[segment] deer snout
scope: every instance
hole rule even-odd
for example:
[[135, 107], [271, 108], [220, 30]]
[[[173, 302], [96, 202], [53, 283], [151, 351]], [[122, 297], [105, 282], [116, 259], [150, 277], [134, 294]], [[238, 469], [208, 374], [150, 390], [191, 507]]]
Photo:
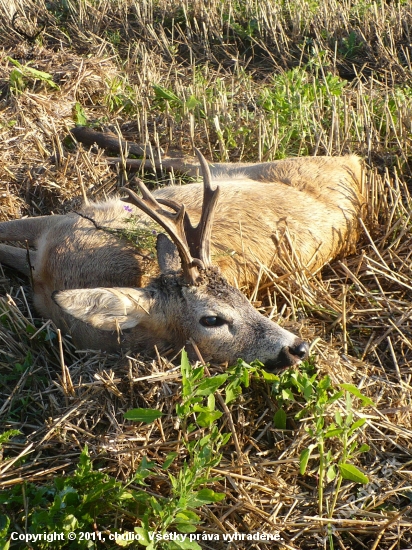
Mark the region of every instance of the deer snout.
[[271, 359], [264, 363], [266, 370], [276, 370], [292, 366], [297, 364], [308, 357], [309, 351], [309, 345], [305, 342], [299, 338], [296, 338], [292, 345], [286, 346], [281, 350], [276, 360]]
[[304, 342], [303, 340], [297, 339], [296, 343], [292, 346], [288, 346], [288, 354], [294, 361], [292, 364], [299, 362], [307, 358], [309, 351], [309, 347], [308, 343]]

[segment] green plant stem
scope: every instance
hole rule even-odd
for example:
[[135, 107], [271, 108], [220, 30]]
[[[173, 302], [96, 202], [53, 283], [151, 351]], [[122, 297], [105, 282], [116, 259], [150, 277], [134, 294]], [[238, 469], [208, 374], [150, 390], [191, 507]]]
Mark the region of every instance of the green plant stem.
[[323, 497], [324, 475], [324, 465], [325, 461], [324, 452], [324, 442], [322, 437], [318, 443], [318, 447], [320, 455], [319, 473], [318, 492], [318, 496], [319, 516], [322, 517], [323, 513]]
[[[331, 518], [335, 509], [340, 489], [343, 479], [343, 477], [340, 473], [337, 482], [334, 496], [332, 504], [329, 510], [328, 517]], [[347, 434], [345, 431], [343, 434], [343, 441], [342, 462], [346, 462], [347, 458]]]

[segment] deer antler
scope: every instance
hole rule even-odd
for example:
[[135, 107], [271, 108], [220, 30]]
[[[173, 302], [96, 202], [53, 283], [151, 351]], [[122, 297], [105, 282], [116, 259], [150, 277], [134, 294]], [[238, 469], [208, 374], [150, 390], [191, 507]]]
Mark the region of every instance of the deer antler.
[[[191, 284], [195, 285], [200, 275], [199, 270], [211, 266], [210, 251], [210, 244], [213, 216], [216, 206], [220, 188], [211, 189], [211, 174], [207, 162], [199, 150], [195, 149], [200, 163], [203, 180], [203, 199], [201, 216], [198, 224], [195, 228], [191, 223], [184, 204], [180, 205], [174, 201], [166, 199], [155, 198], [140, 179], [136, 179], [138, 187], [142, 194], [141, 198], [130, 189], [122, 188], [129, 196], [122, 201], [131, 203], [139, 208], [165, 229], [177, 248], [181, 259], [185, 280]], [[162, 205], [166, 206], [175, 212], [165, 210]]]
[[196, 154], [199, 160], [203, 182], [203, 196], [201, 217], [197, 226], [193, 227], [188, 217], [185, 229], [186, 236], [189, 247], [193, 255], [201, 260], [205, 267], [211, 267], [210, 247], [211, 235], [214, 214], [220, 190], [219, 186], [213, 191], [211, 187], [211, 174], [209, 166], [205, 158], [199, 150], [195, 149]]

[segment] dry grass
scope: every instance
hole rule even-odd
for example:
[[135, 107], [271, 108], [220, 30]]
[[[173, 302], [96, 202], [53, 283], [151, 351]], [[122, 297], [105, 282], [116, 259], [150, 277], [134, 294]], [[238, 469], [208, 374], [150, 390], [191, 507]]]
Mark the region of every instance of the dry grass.
[[[117, 131], [134, 141], [189, 151], [194, 143], [215, 159], [269, 159], [286, 155], [359, 153], [368, 163], [369, 215], [357, 254], [334, 262], [314, 276], [285, 262], [274, 276], [264, 268], [259, 296], [275, 318], [297, 330], [311, 342], [319, 373], [329, 375], [335, 385], [349, 381], [374, 400], [376, 406], [358, 414], [368, 419], [360, 439], [372, 448], [356, 462], [373, 484], [364, 495], [357, 484], [343, 483], [332, 520], [318, 517], [316, 462], [304, 477], [299, 474], [299, 454], [312, 441], [305, 429], [311, 421], [295, 422], [296, 406], [290, 405], [288, 431], [275, 430], [272, 420], [276, 408], [269, 387], [256, 380], [230, 410], [241, 455], [230, 441], [216, 470], [215, 490], [227, 494], [221, 503], [201, 509], [201, 530], [220, 533], [281, 530], [284, 541], [282, 548], [329, 548], [325, 527], [328, 522], [335, 526], [335, 548], [412, 549], [411, 529], [412, 343], [412, 264], [410, 140], [412, 103], [410, 48], [412, 10], [409, 2], [378, 3], [356, 2], [246, 2], [243, 8], [229, 2], [188, 3], [91, 0], [39, 3], [35, 12], [29, 0], [0, 1], [0, 219], [69, 211], [79, 202], [84, 191], [89, 197], [101, 197], [116, 191], [122, 182], [99, 151], [87, 150], [66, 141], [76, 102], [81, 104], [90, 122]], [[143, 455], [161, 464], [169, 451], [178, 451], [182, 463], [186, 457], [173, 416], [180, 393], [180, 377], [167, 360], [146, 361], [135, 357], [113, 357], [76, 351], [69, 342], [46, 338], [52, 328], [46, 320], [38, 320], [30, 302], [29, 282], [9, 270], [0, 273], [2, 293], [0, 339], [1, 391], [0, 416], [3, 429], [18, 428], [23, 434], [6, 445], [0, 472], [0, 487], [5, 490], [25, 482], [47, 484], [57, 475], [71, 473], [86, 442], [100, 467], [119, 480], [129, 479]], [[50, 74], [59, 89], [28, 77], [23, 91], [11, 90], [10, 75], [14, 68], [8, 57]], [[133, 407], [159, 408], [168, 415], [146, 427], [123, 421], [123, 413]], [[284, 75], [286, 114], [294, 124], [283, 121], [280, 103], [272, 108], [262, 100], [274, 88], [273, 75]], [[321, 95], [320, 85], [328, 73], [347, 81], [340, 95]], [[167, 474], [158, 469], [149, 490], [166, 496], [170, 490]], [[307, 64], [307, 80], [294, 88], [286, 70]], [[32, 43], [13, 30], [9, 22], [15, 10], [20, 10], [15, 27], [33, 36], [44, 25], [45, 29]], [[165, 101], [153, 92], [154, 85], [173, 92], [178, 100]], [[272, 543], [236, 543], [237, 548], [273, 548]], [[335, 492], [332, 482], [325, 489], [326, 500]], [[195, 109], [186, 103], [193, 95], [199, 103]], [[212, 548], [235, 548], [224, 542]], [[231, 429], [224, 415], [224, 431]]]

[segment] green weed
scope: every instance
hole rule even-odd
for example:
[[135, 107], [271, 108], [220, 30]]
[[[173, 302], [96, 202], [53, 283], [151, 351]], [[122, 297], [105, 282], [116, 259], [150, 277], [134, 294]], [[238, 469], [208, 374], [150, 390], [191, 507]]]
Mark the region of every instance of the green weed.
[[324, 114], [323, 127], [327, 129], [332, 123], [332, 114], [334, 110], [338, 111], [341, 104], [341, 97], [347, 81], [329, 73], [323, 75], [318, 70], [316, 76], [311, 75], [304, 67], [299, 67], [272, 77], [271, 86], [267, 86], [261, 90], [257, 103], [263, 108], [266, 114], [266, 120], [277, 137], [278, 149], [276, 156], [280, 158], [288, 155], [292, 152], [298, 155], [308, 155], [311, 142], [311, 138], [318, 130], [317, 123], [312, 114], [315, 108], [322, 109]]
[[339, 51], [344, 58], [350, 59], [361, 53], [364, 48], [364, 44], [360, 41], [357, 34], [352, 30], [347, 37], [343, 38], [340, 46]]
[[[156, 245], [158, 232], [155, 225], [150, 222], [144, 225], [142, 225], [140, 218], [132, 215], [125, 219], [127, 225], [122, 230], [116, 230], [116, 233], [141, 250], [146, 250], [155, 257], [156, 254]], [[126, 210], [129, 207], [125, 206]]]
[[[318, 450], [319, 460], [315, 468], [318, 478], [318, 505], [319, 516], [323, 518], [324, 502], [324, 489], [328, 483], [335, 482], [333, 497], [326, 502], [328, 518], [332, 518], [334, 512], [343, 480], [348, 480], [355, 483], [368, 484], [369, 478], [350, 462], [361, 454], [369, 451], [369, 445], [357, 442], [358, 432], [366, 422], [366, 418], [355, 419], [356, 411], [360, 408], [373, 406], [372, 400], [362, 394], [359, 389], [351, 384], [341, 384], [339, 390], [334, 389], [328, 375], [318, 381], [316, 373], [311, 375], [307, 372], [285, 371], [273, 385], [273, 392], [280, 406], [274, 418], [275, 426], [279, 429], [285, 429], [287, 416], [283, 406], [288, 402], [295, 402], [295, 395], [297, 391], [302, 408], [295, 416], [298, 421], [306, 421], [311, 418], [311, 423], [305, 427], [313, 442], [300, 453], [300, 474], [305, 475], [313, 451]], [[328, 529], [330, 548], [334, 547], [329, 524]], [[353, 398], [358, 399], [358, 406], [354, 407]], [[331, 415], [335, 421], [330, 420]]]
[[16, 93], [23, 92], [31, 81], [34, 85], [38, 81], [43, 82], [52, 89], [59, 89], [59, 86], [53, 81], [53, 77], [48, 73], [34, 69], [28, 65], [23, 65], [18, 61], [10, 57], [7, 57], [8, 61], [17, 68], [12, 70], [9, 76], [10, 89]]
[[72, 116], [73, 120], [76, 125], [83, 126], [87, 125], [87, 117], [84, 110], [83, 106], [78, 102], [76, 102], [72, 110]]
[[109, 112], [118, 114], [123, 111], [125, 114], [130, 115], [136, 113], [136, 95], [133, 87], [129, 85], [125, 79], [118, 77], [106, 81], [108, 89], [103, 99], [104, 103], [107, 107]]
[[0, 434], [0, 451], [1, 451], [4, 444], [8, 442], [11, 438], [17, 435], [20, 435], [21, 432], [18, 430], [12, 429], [14, 430], [9, 430]]
[[205, 116], [203, 112], [200, 108], [201, 103], [194, 95], [190, 95], [186, 100], [179, 97], [172, 91], [158, 85], [153, 85], [154, 96], [153, 105], [163, 111], [170, 110], [173, 114], [177, 122], [181, 122], [185, 115], [192, 112], [196, 113], [201, 116]]
[[[128, 546], [137, 540], [149, 550], [176, 550], [183, 549], [200, 550], [200, 546], [194, 541], [165, 542], [168, 532], [193, 533], [202, 521], [195, 510], [201, 506], [218, 502], [224, 498], [224, 494], [215, 492], [207, 486], [218, 480], [210, 475], [211, 468], [218, 466], [222, 457], [221, 450], [229, 441], [231, 435], [218, 430], [217, 421], [223, 414], [215, 407], [215, 394], [227, 380], [226, 401], [231, 402], [238, 396], [241, 383], [248, 385], [247, 370], [255, 370], [241, 362], [228, 373], [205, 378], [204, 366], [193, 368], [188, 361], [187, 354], [183, 351], [181, 363], [182, 383], [182, 399], [176, 406], [177, 420], [181, 426], [187, 457], [182, 466], [174, 474], [169, 470], [177, 456], [176, 452], [169, 453], [162, 465], [143, 458], [133, 475], [127, 482], [123, 483], [94, 467], [87, 448], [82, 451], [77, 468], [73, 474], [55, 478], [53, 483], [40, 487], [27, 483], [16, 485], [0, 495], [0, 505], [3, 512], [0, 518], [1, 540], [4, 549], [8, 548], [10, 532], [15, 530], [13, 525], [22, 525], [26, 521], [28, 533], [62, 534], [62, 540], [40, 540], [35, 543], [37, 549], [84, 548], [96, 548], [98, 542], [108, 541], [113, 534], [107, 526], [112, 526], [114, 515], [124, 519], [124, 528], [119, 530], [123, 533], [116, 542], [122, 546]], [[159, 469], [167, 473], [171, 492], [167, 498], [146, 490], [152, 479], [157, 477]], [[148, 423], [155, 421], [162, 414], [159, 410], [143, 409], [132, 409], [125, 414], [125, 419]], [[8, 431], [0, 439], [0, 443], [19, 433], [15, 431]], [[68, 533], [76, 533], [76, 541], [70, 542]], [[81, 532], [89, 533], [88, 538], [81, 539]], [[23, 503], [27, 505], [28, 515], [24, 521], [25, 510]]]

